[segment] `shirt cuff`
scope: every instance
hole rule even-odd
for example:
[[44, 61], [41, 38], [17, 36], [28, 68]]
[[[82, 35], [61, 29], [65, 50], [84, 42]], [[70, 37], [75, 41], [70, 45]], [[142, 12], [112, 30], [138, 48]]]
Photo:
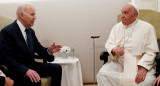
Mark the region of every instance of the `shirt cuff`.
[[53, 53], [51, 53], [50, 54], [49, 49], [48, 47], [47, 51], [49, 55], [53, 55]]
[[148, 70], [149, 70], [153, 67], [155, 60], [156, 54], [155, 53], [151, 53], [147, 52], [149, 53], [145, 53], [138, 63], [138, 65], [139, 65], [147, 69]]

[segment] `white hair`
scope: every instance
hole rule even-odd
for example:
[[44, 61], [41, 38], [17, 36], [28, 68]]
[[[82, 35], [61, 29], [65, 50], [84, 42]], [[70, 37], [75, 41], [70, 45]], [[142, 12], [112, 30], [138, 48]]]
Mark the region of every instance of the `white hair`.
[[21, 3], [18, 7], [16, 12], [17, 18], [19, 17], [19, 13], [21, 13], [25, 14], [25, 11], [28, 5], [32, 6], [34, 6], [30, 3], [24, 2], [26, 3]]

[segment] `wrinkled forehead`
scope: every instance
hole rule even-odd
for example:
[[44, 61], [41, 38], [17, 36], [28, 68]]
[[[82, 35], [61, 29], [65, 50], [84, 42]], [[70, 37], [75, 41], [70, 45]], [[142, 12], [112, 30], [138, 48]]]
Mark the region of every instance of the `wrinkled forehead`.
[[25, 12], [30, 14], [33, 13], [35, 14], [35, 8], [31, 5], [27, 5]]
[[123, 6], [121, 11], [124, 12], [125, 11], [129, 11], [133, 9], [133, 6], [129, 4], [128, 4], [124, 6]]

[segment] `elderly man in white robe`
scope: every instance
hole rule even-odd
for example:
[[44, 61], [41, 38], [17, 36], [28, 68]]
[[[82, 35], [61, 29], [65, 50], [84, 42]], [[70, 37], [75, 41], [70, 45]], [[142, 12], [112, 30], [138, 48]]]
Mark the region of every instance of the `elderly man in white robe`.
[[105, 45], [105, 47], [107, 50], [109, 54], [109, 61], [103, 65], [98, 74], [97, 73], [97, 78], [98, 86], [152, 86], [155, 79], [155, 75], [154, 77], [155, 71], [155, 64], [154, 66], [155, 60], [156, 52], [159, 52], [156, 35], [154, 27], [150, 24], [137, 18], [138, 16], [139, 11], [136, 5], [131, 3], [129, 3], [123, 7], [121, 11], [122, 12], [121, 19], [123, 21], [115, 25], [112, 29], [109, 37]]

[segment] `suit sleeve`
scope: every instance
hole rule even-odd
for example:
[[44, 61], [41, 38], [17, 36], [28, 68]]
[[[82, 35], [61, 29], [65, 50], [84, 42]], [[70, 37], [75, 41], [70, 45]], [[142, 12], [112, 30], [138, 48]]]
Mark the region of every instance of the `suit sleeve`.
[[48, 48], [43, 47], [40, 43], [35, 35], [35, 33], [32, 28], [32, 34], [34, 42], [35, 51], [40, 57], [44, 57], [42, 58], [50, 62], [54, 60], [54, 56], [53, 55], [49, 55], [48, 51], [47, 50]]
[[0, 77], [0, 86], [4, 86], [5, 82], [5, 77], [1, 76]]

